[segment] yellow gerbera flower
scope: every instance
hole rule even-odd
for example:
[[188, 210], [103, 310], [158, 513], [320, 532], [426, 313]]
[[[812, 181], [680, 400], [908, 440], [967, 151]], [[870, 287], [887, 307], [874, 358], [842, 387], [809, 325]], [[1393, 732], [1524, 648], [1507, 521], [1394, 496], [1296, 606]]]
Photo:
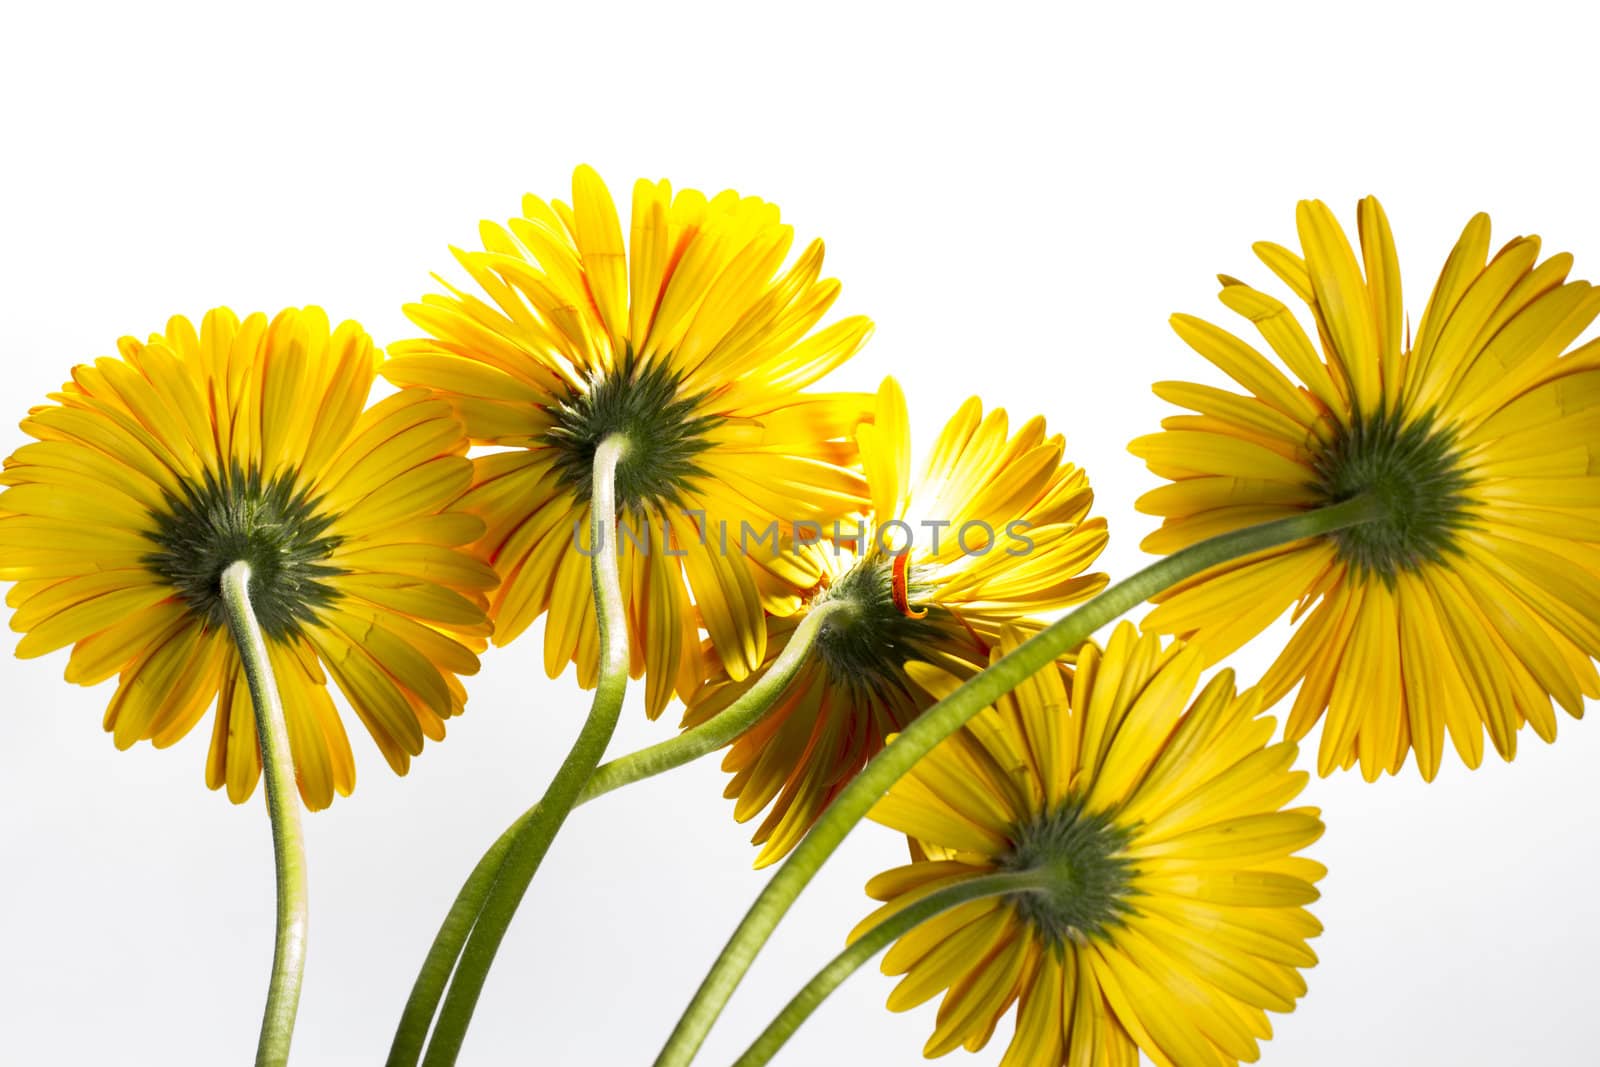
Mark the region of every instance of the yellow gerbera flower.
[[552, 678], [573, 660], [583, 686], [594, 685], [598, 646], [587, 547], [576, 543], [588, 524], [589, 480], [595, 446], [610, 433], [624, 433], [630, 444], [617, 472], [621, 564], [635, 676], [647, 674], [647, 709], [658, 715], [675, 691], [688, 695], [703, 676], [699, 631], [703, 625], [725, 671], [741, 679], [766, 657], [763, 610], [788, 611], [817, 577], [802, 555], [745, 549], [789, 538], [795, 522], [829, 524], [860, 509], [864, 490], [849, 435], [868, 399], [863, 396], [801, 392], [856, 352], [871, 331], [868, 320], [854, 316], [812, 333], [839, 293], [838, 282], [821, 279], [823, 244], [816, 240], [781, 274], [794, 236], [774, 205], [729, 191], [711, 197], [647, 180], [635, 184], [628, 244], [607, 187], [590, 168], [580, 166], [573, 179], [573, 205], [524, 197], [522, 218], [482, 225], [483, 250], [455, 254], [490, 302], [453, 289], [405, 309], [430, 338], [396, 345], [381, 373], [398, 384], [428, 387], [454, 404], [474, 441], [507, 449], [478, 459], [475, 485], [462, 504], [487, 522], [479, 549], [504, 579], [491, 604], [496, 644], [509, 643], [545, 611], [544, 663]]
[[324, 682], [327, 668], [397, 774], [464, 704], [458, 675], [474, 673], [488, 624], [483, 610], [494, 573], [458, 548], [481, 535], [481, 521], [448, 508], [471, 481], [465, 437], [447, 405], [419, 391], [401, 392], [364, 411], [378, 357], [370, 338], [352, 321], [332, 331], [320, 308], [238, 318], [224, 308], [206, 314], [199, 333], [181, 316], [146, 343], [123, 337], [119, 355], [74, 368], [71, 381], [21, 424], [33, 442], [6, 459], [0, 496], [0, 579], [16, 581], [8, 597], [22, 658], [73, 646], [65, 678], [86, 686], [120, 675], [104, 721], [119, 749], [144, 739], [164, 748], [185, 735], [215, 702], [217, 711], [206, 771], [207, 785], [242, 803], [253, 791], [261, 770], [252, 703], [221, 600], [220, 573], [240, 559], [252, 566], [251, 594], [282, 694], [296, 774], [305, 804], [315, 810], [352, 790], [356, 776], [349, 742]]
[[1165, 420], [1165, 432], [1140, 438], [1130, 448], [1171, 484], [1143, 496], [1140, 508], [1165, 519], [1145, 547], [1163, 554], [1221, 532], [1368, 493], [1381, 513], [1376, 521], [1212, 569], [1163, 597], [1144, 623], [1154, 631], [1190, 635], [1214, 662], [1250, 639], [1297, 601], [1298, 630], [1260, 684], [1268, 706], [1300, 684], [1285, 732], [1299, 740], [1326, 711], [1319, 756], [1321, 774], [1359, 762], [1367, 779], [1398, 771], [1413, 748], [1424, 779], [1438, 772], [1446, 729], [1467, 766], [1481, 763], [1485, 725], [1494, 748], [1509, 761], [1525, 721], [1546, 741], [1557, 733], [1550, 697], [1576, 717], [1600, 688], [1593, 661], [1600, 645], [1600, 343], [1563, 352], [1600, 312], [1600, 291], [1566, 277], [1573, 260], [1564, 253], [1539, 262], [1539, 238], [1517, 237], [1489, 259], [1489, 219], [1480, 213], [1468, 223], [1434, 288], [1412, 344], [1405, 324], [1395, 246], [1382, 207], [1370, 197], [1359, 206], [1360, 261], [1326, 205], [1302, 201], [1296, 217], [1305, 258], [1275, 244], [1256, 244], [1256, 253], [1311, 309], [1322, 345], [1320, 355], [1284, 303], [1224, 276], [1222, 302], [1251, 321], [1298, 383], [1233, 334], [1187, 315], [1172, 320], [1179, 336], [1245, 388], [1246, 396], [1186, 383], [1161, 383], [1157, 394], [1197, 413]]
[[[849, 610], [824, 622], [812, 653], [770, 713], [732, 744], [722, 766], [735, 775], [727, 788], [739, 822], [772, 805], [752, 841], [763, 846], [755, 865], [762, 867], [785, 856], [841, 788], [882, 748], [887, 735], [899, 731], [934, 701], [905, 671], [906, 661], [930, 662], [964, 675], [982, 668], [1001, 626], [1088, 598], [1107, 583], [1104, 574], [1082, 574], [1107, 543], [1105, 519], [1087, 517], [1094, 498], [1085, 473], [1063, 459], [1063, 437], [1047, 435], [1043, 418], [1034, 417], [1012, 434], [1003, 408], [984, 415], [980, 400], [968, 399], [944, 427], [917, 482], [911, 482], [909, 429], [904, 396], [892, 378], [880, 389], [873, 419], [857, 430], [877, 524], [852, 538], [859, 552], [848, 551], [840, 541], [801, 548], [822, 570], [821, 584], [803, 609], [789, 617], [769, 617], [766, 668], [782, 653], [804, 614], [820, 605], [848, 600]], [[704, 683], [688, 703], [683, 726], [697, 726], [724, 710], [761, 676], [760, 671], [741, 680], [720, 672]]]
[[[933, 892], [998, 872], [1047, 872], [1045, 888], [977, 899], [952, 908], [901, 937], [882, 960], [884, 973], [905, 976], [888, 999], [891, 1010], [906, 1010], [944, 993], [926, 1056], [982, 1048], [1014, 1003], [1018, 1016], [1003, 1067], [1138, 1065], [1140, 1050], [1163, 1067], [1210, 1067], [1256, 1060], [1259, 1040], [1272, 1035], [1267, 1012], [1290, 1012], [1307, 987], [1298, 971], [1317, 962], [1306, 941], [1322, 928], [1304, 906], [1317, 899], [1323, 866], [1295, 854], [1323, 833], [1316, 808], [1285, 809], [1308, 777], [1290, 769], [1297, 752], [1292, 742], [1266, 746], [1276, 728], [1251, 695], [1235, 697], [1231, 672], [1221, 671], [1185, 710], [1203, 667], [1198, 649], [1143, 635], [1124, 622], [1102, 652], [1092, 642], [1080, 651], [1075, 669], [1047, 668], [940, 745], [892, 788], [870, 817], [911, 837], [915, 862], [878, 875], [866, 891], [886, 903], [855, 929], [851, 939]], [[910, 669], [927, 687], [946, 694], [959, 680], [921, 664]], [[1008, 629], [994, 655], [1009, 651], [1022, 637]]]

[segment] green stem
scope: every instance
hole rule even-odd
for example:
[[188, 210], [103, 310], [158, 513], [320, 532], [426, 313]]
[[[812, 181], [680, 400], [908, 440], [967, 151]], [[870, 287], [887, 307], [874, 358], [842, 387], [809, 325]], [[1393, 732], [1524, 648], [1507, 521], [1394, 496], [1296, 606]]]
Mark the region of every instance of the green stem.
[[1041, 870], [996, 873], [973, 878], [938, 890], [896, 912], [862, 934], [815, 975], [790, 1001], [740, 1057], [732, 1067], [760, 1067], [768, 1062], [826, 998], [853, 973], [891, 943], [914, 928], [942, 913], [967, 902], [991, 896], [1040, 890], [1046, 887], [1047, 879]]
[[1116, 584], [1047, 627], [920, 715], [843, 789], [763, 889], [709, 971], [656, 1060], [657, 1067], [687, 1067], [731, 995], [782, 917], [825, 861], [888, 788], [934, 747], [974, 716], [1062, 654], [1084, 643], [1095, 631], [1155, 595], [1211, 567], [1280, 546], [1376, 519], [1378, 506], [1369, 496], [1362, 497], [1214, 537], [1167, 556]]
[[493, 887], [513, 840], [539, 810], [536, 805], [513, 823], [484, 854], [457, 895], [431, 946], [405, 1005], [385, 1067], [415, 1067], [426, 1044], [429, 1031], [454, 969], [486, 899]]
[[251, 606], [249, 594], [251, 567], [242, 561], [230, 565], [221, 576], [221, 591], [232, 635], [238, 648], [252, 700], [263, 773], [265, 797], [271, 823], [276, 873], [276, 930], [273, 962], [256, 1059], [257, 1067], [283, 1067], [288, 1061], [304, 971], [308, 924], [306, 863], [298, 796], [284, 712], [261, 628]]
[[605, 752], [617, 726], [628, 676], [630, 657], [616, 546], [616, 467], [626, 449], [626, 439], [614, 434], [601, 442], [594, 455], [591, 500], [592, 571], [600, 650], [599, 675], [591, 712], [573, 746], [536, 807], [524, 817], [527, 821], [513, 832], [502, 865], [461, 954], [424, 1060], [425, 1067], [444, 1067], [455, 1062], [489, 970], [517, 908], [550, 845]]
[[[712, 719], [669, 740], [645, 748], [599, 766], [578, 797], [579, 805], [619, 788], [688, 763], [722, 747], [757, 723], [771, 710], [805, 662], [816, 637], [828, 620], [853, 608], [848, 600], [833, 600], [814, 607], [796, 627], [783, 651], [742, 696]], [[403, 1011], [385, 1067], [416, 1067], [447, 984], [517, 834], [541, 810], [538, 805], [523, 814], [486, 852], [457, 895], [432, 944]]]
[[793, 631], [785, 648], [744, 694], [713, 718], [675, 737], [621, 757], [600, 766], [581, 795], [580, 804], [624, 786], [687, 764], [728, 744], [758, 723], [775, 705], [806, 660], [818, 634], [829, 620], [855, 609], [852, 601], [841, 599], [825, 601], [810, 610]]

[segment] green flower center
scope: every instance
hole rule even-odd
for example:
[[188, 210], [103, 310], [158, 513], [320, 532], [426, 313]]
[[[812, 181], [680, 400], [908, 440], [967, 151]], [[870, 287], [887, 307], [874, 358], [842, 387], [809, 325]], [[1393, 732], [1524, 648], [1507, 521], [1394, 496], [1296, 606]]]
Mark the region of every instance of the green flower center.
[[[894, 592], [894, 560], [875, 552], [851, 566], [816, 598], [815, 605], [842, 600], [850, 602], [852, 609], [826, 622], [815, 638], [814, 651], [836, 684], [871, 690], [890, 685], [904, 676], [903, 665], [908, 660], [929, 660], [931, 646], [940, 639], [948, 613], [936, 605], [927, 605], [925, 616], [909, 616], [896, 604]], [[931, 589], [917, 577], [917, 568], [910, 567], [906, 579], [908, 601], [915, 606]]]
[[1046, 889], [1015, 893], [1009, 899], [1018, 912], [1049, 943], [1057, 948], [1069, 942], [1080, 944], [1107, 936], [1129, 911], [1130, 883], [1135, 869], [1122, 855], [1129, 839], [1129, 832], [1116, 824], [1107, 813], [1085, 813], [1080, 798], [1070, 798], [1051, 811], [1014, 830], [1014, 846], [999, 864], [1006, 871], [1043, 871], [1048, 877]]
[[178, 595], [207, 626], [226, 627], [228, 617], [221, 593], [221, 573], [236, 561], [251, 565], [250, 598], [261, 625], [268, 637], [284, 641], [298, 634], [302, 625], [315, 619], [315, 609], [338, 596], [325, 580], [342, 572], [325, 562], [341, 540], [326, 533], [334, 517], [319, 513], [304, 490], [296, 489], [292, 475], [281, 475], [265, 482], [258, 468], [244, 471], [236, 463], [220, 476], [208, 472], [202, 484], [184, 483], [180, 498], [168, 498], [166, 511], [154, 514], [156, 529], [147, 535], [159, 547], [142, 560], [174, 588]]
[[1392, 582], [1397, 573], [1439, 561], [1454, 548], [1456, 531], [1466, 519], [1468, 481], [1451, 431], [1437, 428], [1430, 416], [1402, 425], [1398, 414], [1359, 415], [1313, 463], [1318, 476], [1315, 486], [1327, 503], [1338, 503], [1365, 492], [1374, 498], [1381, 512], [1379, 518], [1331, 534], [1342, 558], [1358, 570]]
[[630, 349], [619, 365], [608, 374], [593, 377], [554, 409], [555, 424], [545, 435], [556, 456], [555, 468], [560, 481], [582, 502], [590, 498], [594, 454], [601, 441], [614, 433], [626, 436], [629, 448], [617, 467], [616, 480], [619, 503], [624, 509], [641, 510], [650, 505], [682, 505], [684, 492], [696, 477], [704, 476], [696, 458], [710, 445], [706, 435], [715, 417], [697, 413], [704, 397], [680, 395], [681, 376], [659, 360], [641, 365]]

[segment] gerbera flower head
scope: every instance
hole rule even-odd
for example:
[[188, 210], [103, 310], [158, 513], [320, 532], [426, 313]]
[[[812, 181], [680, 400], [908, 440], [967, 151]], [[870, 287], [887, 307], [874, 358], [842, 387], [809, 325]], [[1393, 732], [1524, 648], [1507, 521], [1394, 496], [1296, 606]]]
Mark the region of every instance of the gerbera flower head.
[[595, 684], [597, 638], [586, 537], [594, 449], [607, 435], [624, 434], [630, 443], [616, 473], [619, 509], [617, 539], [636, 676], [645, 674], [647, 710], [657, 716], [675, 691], [687, 695], [702, 678], [699, 629], [705, 628], [722, 669], [740, 679], [763, 661], [767, 647], [762, 610], [790, 611], [818, 577], [802, 554], [764, 552], [760, 543], [790, 540], [795, 522], [827, 524], [861, 509], [864, 491], [850, 434], [869, 398], [803, 391], [856, 352], [871, 331], [868, 320], [857, 316], [814, 330], [839, 294], [839, 283], [821, 277], [823, 245], [815, 240], [785, 269], [794, 234], [772, 203], [726, 191], [713, 197], [641, 179], [635, 186], [627, 238], [608, 190], [593, 170], [581, 166], [574, 175], [572, 205], [526, 196], [521, 218], [481, 226], [482, 250], [454, 252], [484, 296], [453, 289], [405, 309], [429, 337], [396, 345], [382, 373], [397, 384], [429, 388], [455, 406], [475, 442], [502, 450], [478, 459], [475, 486], [462, 503], [488, 527], [477, 548], [504, 579], [491, 601], [496, 643], [505, 645], [545, 613], [544, 663], [552, 678], [574, 661], [582, 685]]
[[1225, 276], [1221, 301], [1250, 321], [1289, 374], [1240, 337], [1196, 318], [1174, 316], [1178, 335], [1242, 386], [1245, 395], [1188, 383], [1160, 383], [1157, 394], [1197, 413], [1174, 417], [1130, 448], [1171, 483], [1142, 497], [1140, 508], [1164, 519], [1144, 545], [1168, 553], [1215, 534], [1367, 494], [1378, 513], [1374, 521], [1213, 568], [1162, 596], [1144, 625], [1193, 638], [1213, 661], [1229, 654], [1294, 605], [1298, 628], [1260, 684], [1268, 705], [1299, 687], [1285, 731], [1298, 740], [1325, 714], [1318, 761], [1322, 774], [1359, 763], [1366, 778], [1399, 771], [1413, 749], [1425, 779], [1439, 770], [1446, 731], [1467, 766], [1481, 763], [1485, 727], [1494, 748], [1509, 761], [1524, 723], [1547, 741], [1556, 735], [1551, 698], [1576, 717], [1600, 686], [1593, 661], [1600, 647], [1600, 343], [1567, 350], [1600, 312], [1600, 290], [1567, 278], [1573, 259], [1562, 253], [1541, 261], [1538, 237], [1517, 237], [1490, 258], [1489, 219], [1475, 215], [1450, 254], [1411, 339], [1405, 322], [1396, 250], [1382, 207], [1370, 197], [1359, 206], [1359, 258], [1326, 205], [1302, 201], [1296, 214], [1304, 255], [1264, 242], [1255, 252], [1310, 310], [1319, 342], [1314, 344], [1285, 303]]
[[[1322, 866], [1295, 854], [1321, 836], [1322, 824], [1315, 808], [1287, 808], [1308, 777], [1291, 769], [1297, 751], [1292, 743], [1267, 744], [1276, 728], [1252, 695], [1236, 697], [1231, 672], [1222, 671], [1191, 700], [1203, 665], [1198, 649], [1145, 636], [1123, 622], [1102, 651], [1092, 643], [1080, 650], [1075, 668], [1048, 667], [941, 744], [892, 787], [870, 817], [911, 837], [914, 861], [874, 877], [866, 891], [885, 904], [858, 926], [852, 938], [933, 892], [1000, 872], [1045, 873], [1040, 886], [963, 903], [910, 930], [884, 955], [883, 972], [904, 977], [888, 999], [891, 1010], [906, 1010], [943, 993], [926, 1056], [983, 1047], [1015, 1004], [1016, 1028], [1001, 1063], [1007, 1067], [1138, 1063], [1140, 1050], [1163, 1067], [1195, 1067], [1255, 1061], [1260, 1040], [1272, 1034], [1267, 1012], [1290, 1012], [1306, 987], [1299, 970], [1317, 962], [1306, 941], [1322, 930], [1305, 906], [1317, 899]], [[908, 669], [936, 693], [953, 691], [960, 679], [927, 664]], [[1020, 644], [1023, 634], [1007, 629], [994, 651], [995, 658]]]
[[[904, 396], [892, 378], [879, 391], [872, 419], [856, 431], [875, 513], [851, 536], [800, 548], [822, 569], [820, 585], [799, 611], [786, 617], [769, 617], [766, 667], [778, 657], [807, 611], [843, 600], [848, 607], [823, 623], [811, 653], [772, 711], [733, 743], [724, 760], [738, 821], [771, 807], [755, 834], [758, 868], [783, 857], [890, 734], [900, 730], [934, 701], [904, 668], [908, 661], [936, 664], [953, 673], [970, 674], [984, 666], [1001, 627], [1085, 599], [1107, 584], [1104, 574], [1084, 573], [1107, 543], [1105, 520], [1087, 517], [1094, 497], [1084, 472], [1063, 460], [1063, 438], [1048, 435], [1042, 418], [1033, 418], [1012, 432], [1003, 408], [985, 414], [977, 398], [967, 401], [945, 425], [918, 479], [912, 480], [910, 437]], [[756, 681], [759, 672], [742, 680], [714, 673], [689, 700], [684, 727], [705, 722], [729, 706]]]
[[33, 439], [5, 461], [0, 498], [0, 579], [16, 582], [8, 596], [20, 656], [33, 657], [72, 645], [66, 679], [87, 686], [120, 676], [104, 720], [119, 749], [145, 739], [162, 748], [183, 738], [213, 704], [217, 708], [205, 780], [242, 803], [261, 774], [253, 707], [221, 599], [221, 573], [241, 559], [251, 565], [250, 592], [282, 695], [296, 776], [307, 807], [319, 809], [353, 789], [355, 772], [349, 741], [325, 684], [330, 673], [396, 773], [461, 710], [466, 696], [457, 676], [474, 673], [488, 627], [485, 592], [496, 581], [492, 571], [459, 548], [481, 535], [482, 521], [449, 507], [472, 478], [463, 431], [447, 405], [418, 390], [400, 392], [363, 411], [379, 357], [369, 337], [352, 321], [333, 330], [320, 308], [238, 318], [224, 308], [207, 313], [198, 332], [181, 316], [145, 343], [123, 337], [118, 355], [73, 368], [72, 379], [21, 424]]

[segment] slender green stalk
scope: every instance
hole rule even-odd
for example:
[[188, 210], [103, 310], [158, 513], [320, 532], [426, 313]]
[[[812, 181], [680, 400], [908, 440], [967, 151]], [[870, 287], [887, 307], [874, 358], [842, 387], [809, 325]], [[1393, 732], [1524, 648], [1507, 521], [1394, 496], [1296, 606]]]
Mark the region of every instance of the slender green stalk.
[[592, 571], [600, 647], [599, 677], [590, 714], [568, 755], [539, 802], [512, 836], [498, 876], [489, 892], [456, 967], [423, 1062], [428, 1067], [454, 1064], [489, 970], [517, 908], [550, 845], [600, 761], [616, 729], [627, 682], [630, 656], [616, 545], [616, 467], [626, 448], [626, 440], [614, 434], [600, 443], [594, 455], [591, 500]]
[[[720, 748], [759, 722], [776, 704], [808, 656], [817, 635], [829, 620], [854, 608], [848, 600], [827, 601], [810, 611], [794, 630], [786, 647], [748, 690], [714, 718], [667, 741], [650, 746], [599, 766], [578, 797], [579, 805], [626, 785], [681, 766]], [[447, 984], [517, 834], [540, 810], [538, 805], [523, 814], [486, 852], [457, 895], [432, 944], [403, 1011], [385, 1067], [416, 1067]]]
[[1365, 495], [1334, 505], [1217, 536], [1165, 557], [1118, 583], [1045, 628], [919, 716], [838, 795], [761, 892], [697, 990], [655, 1063], [659, 1067], [683, 1067], [690, 1063], [733, 992], [778, 923], [821, 866], [882, 795], [925, 754], [986, 707], [1064, 653], [1080, 645], [1103, 626], [1157, 594], [1213, 566], [1279, 546], [1356, 525], [1379, 517], [1378, 504]]
[[513, 823], [484, 854], [458, 893], [432, 944], [406, 1003], [385, 1067], [415, 1067], [419, 1060], [441, 1000], [461, 953], [486, 899], [494, 885], [513, 840], [539, 810], [536, 805]]
[[728, 744], [759, 722], [775, 705], [807, 659], [817, 635], [829, 620], [854, 610], [854, 604], [846, 599], [825, 601], [809, 611], [792, 633], [788, 644], [756, 682], [732, 704], [711, 719], [675, 737], [621, 757], [600, 766], [580, 797], [580, 804], [621, 787], [687, 764]]
[[231, 632], [240, 653], [252, 701], [263, 771], [265, 797], [271, 823], [276, 873], [276, 930], [274, 955], [256, 1060], [257, 1067], [283, 1067], [288, 1061], [304, 970], [308, 923], [306, 865], [297, 789], [283, 709], [261, 627], [251, 607], [249, 595], [250, 565], [242, 561], [230, 565], [221, 575], [221, 591]]
[[891, 943], [914, 928], [942, 913], [967, 902], [991, 896], [1039, 890], [1046, 887], [1047, 875], [1039, 869], [996, 873], [971, 879], [934, 892], [886, 918], [861, 935], [824, 967], [796, 994], [758, 1037], [734, 1063], [732, 1067], [760, 1067], [768, 1062], [826, 998], [853, 973]]

